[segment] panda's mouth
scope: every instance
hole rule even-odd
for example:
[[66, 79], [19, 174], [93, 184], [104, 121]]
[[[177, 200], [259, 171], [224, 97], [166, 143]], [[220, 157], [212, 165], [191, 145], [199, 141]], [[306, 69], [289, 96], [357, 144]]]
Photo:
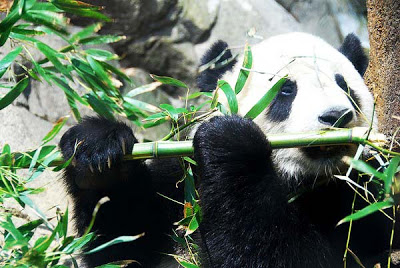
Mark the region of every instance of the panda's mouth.
[[346, 145], [343, 145], [339, 146], [326, 146], [306, 147], [301, 149], [304, 154], [309, 158], [314, 160], [331, 159], [341, 159], [344, 155], [348, 155], [351, 151], [351, 147]]

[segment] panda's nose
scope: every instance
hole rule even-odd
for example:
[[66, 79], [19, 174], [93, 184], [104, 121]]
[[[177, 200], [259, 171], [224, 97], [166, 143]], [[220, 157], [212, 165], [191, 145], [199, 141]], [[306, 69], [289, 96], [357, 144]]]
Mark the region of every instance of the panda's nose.
[[320, 116], [318, 117], [318, 121], [323, 124], [325, 125], [332, 126], [340, 128], [345, 127], [353, 118], [353, 114], [351, 110], [347, 109], [335, 109], [327, 111]]

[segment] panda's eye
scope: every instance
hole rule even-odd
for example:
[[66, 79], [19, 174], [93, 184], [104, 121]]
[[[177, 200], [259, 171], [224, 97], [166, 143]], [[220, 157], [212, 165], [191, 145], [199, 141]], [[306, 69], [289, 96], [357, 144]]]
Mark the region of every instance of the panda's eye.
[[282, 85], [281, 90], [281, 94], [287, 96], [291, 95], [295, 92], [296, 88], [296, 83], [290, 80], [288, 80]]

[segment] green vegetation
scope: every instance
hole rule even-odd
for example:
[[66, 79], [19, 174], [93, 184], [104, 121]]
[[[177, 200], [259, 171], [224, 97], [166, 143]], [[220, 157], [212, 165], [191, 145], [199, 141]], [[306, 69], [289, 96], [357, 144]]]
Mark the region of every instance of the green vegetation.
[[[127, 118], [140, 128], [149, 128], [162, 124], [171, 124], [171, 129], [162, 140], [184, 140], [180, 132], [219, 111], [223, 114], [236, 114], [238, 110], [237, 95], [242, 89], [251, 70], [252, 64], [252, 56], [250, 47], [246, 45], [243, 66], [233, 89], [226, 81], [219, 81], [217, 90], [213, 93], [201, 92], [190, 93], [188, 86], [181, 81], [172, 78], [153, 75], [153, 79], [158, 82], [136, 88], [122, 95], [118, 87], [123, 83], [132, 83], [129, 77], [109, 62], [113, 60], [118, 60], [118, 56], [104, 49], [99, 49], [98, 45], [117, 42], [124, 36], [100, 35], [96, 34], [103, 24], [96, 23], [74, 33], [69, 33], [67, 14], [71, 13], [77, 15], [107, 21], [111, 20], [99, 12], [100, 8], [76, 0], [50, 0], [46, 2], [31, 0], [15, 0], [7, 15], [0, 23], [0, 46], [10, 45], [12, 50], [0, 60], [0, 78], [4, 77], [0, 87], [8, 92], [0, 97], [0, 109], [6, 108], [28, 87], [29, 78], [58, 87], [65, 96], [76, 121], [82, 120], [78, 104], [93, 110], [100, 115], [109, 118], [119, 116]], [[3, 146], [0, 156], [0, 266], [5, 267], [67, 267], [71, 265], [78, 267], [76, 258], [90, 241], [96, 238], [91, 229], [97, 212], [106, 199], [100, 200], [93, 214], [92, 223], [83, 236], [77, 237], [68, 235], [68, 210], [56, 212], [57, 223], [53, 224], [37, 207], [29, 197], [44, 190], [28, 188], [25, 184], [35, 179], [46, 169], [58, 172], [68, 165], [72, 159], [62, 163], [54, 164], [61, 157], [55, 145], [49, 145], [66, 123], [67, 117], [62, 117], [42, 140], [40, 146], [36, 150], [27, 152], [13, 152], [7, 144]], [[350, 180], [347, 175], [338, 177], [347, 182], [355, 190], [355, 198], [363, 198], [371, 205], [346, 217], [338, 223], [351, 222], [375, 212], [380, 211], [395, 222], [396, 207], [399, 203], [400, 179], [397, 175], [400, 171], [400, 156], [393, 157], [393, 153], [375, 146], [382, 156], [379, 158], [386, 167], [382, 170], [376, 170], [359, 159], [359, 154], [349, 161], [350, 169], [354, 168], [370, 178], [369, 183], [379, 184], [382, 190], [378, 196], [373, 196], [368, 190], [368, 184], [360, 185]], [[189, 251], [188, 259], [178, 256], [172, 256], [184, 267], [198, 267], [200, 262], [196, 251], [198, 247], [190, 235], [197, 230], [202, 217], [191, 166], [197, 163], [187, 155], [181, 157], [181, 163], [185, 173], [179, 182], [185, 184], [185, 199], [182, 208], [184, 215], [177, 228], [186, 230], [184, 236], [180, 236], [176, 233], [171, 237]], [[139, 101], [135, 97], [141, 94], [156, 89], [161, 83], [187, 89], [186, 103], [185, 107], [177, 108], [167, 104], [162, 104], [158, 107]], [[18, 213], [5, 208], [4, 202], [11, 199], [15, 200], [21, 208], [31, 207], [37, 215], [39, 219], [28, 221], [17, 227], [14, 219], [19, 217]], [[278, 81], [256, 105], [245, 116], [254, 119], [265, 109], [275, 96], [286, 79], [285, 77]], [[53, 36], [64, 41], [66, 45], [57, 50], [40, 41], [40, 37], [46, 35]], [[127, 242], [140, 238], [139, 236], [119, 237], [85, 254], [90, 254], [113, 244]], [[34, 233], [38, 227], [47, 229], [49, 234], [35, 238]], [[221, 92], [226, 95], [228, 107], [218, 102], [218, 96]], [[21, 74], [13, 73], [16, 64], [25, 71]], [[199, 99], [198, 105], [189, 105], [188, 100]], [[28, 169], [28, 176], [21, 176], [20, 169]], [[33, 56], [39, 53], [43, 58], [37, 61]], [[121, 263], [108, 265], [103, 267], [120, 267]], [[84, 89], [84, 92], [77, 91], [78, 86]], [[392, 208], [392, 213], [388, 213], [388, 208]]]

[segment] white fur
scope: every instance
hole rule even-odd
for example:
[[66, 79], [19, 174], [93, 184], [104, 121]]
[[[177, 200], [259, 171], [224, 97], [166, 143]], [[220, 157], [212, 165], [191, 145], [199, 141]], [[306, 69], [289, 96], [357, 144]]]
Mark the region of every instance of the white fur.
[[[252, 47], [253, 63], [252, 71], [241, 93], [237, 96], [239, 104], [239, 114], [244, 116], [273, 85], [283, 76], [288, 75], [289, 79], [296, 81], [298, 90], [289, 118], [283, 122], [278, 123], [270, 122], [263, 112], [254, 120], [265, 133], [304, 132], [328, 127], [318, 122], [318, 117], [328, 110], [339, 107], [350, 110], [353, 114], [353, 120], [345, 127], [368, 126], [373, 117], [373, 99], [362, 78], [352, 64], [344, 55], [321, 39], [312, 35], [303, 33], [291, 33], [272, 37]], [[305, 156], [299, 149], [291, 149], [274, 150], [274, 159], [277, 169], [286, 177], [293, 177], [298, 178], [308, 175], [316, 176], [324, 174], [331, 175], [338, 164], [333, 161], [315, 162]], [[346, 94], [335, 82], [335, 74], [341, 74], [349, 87], [353, 89], [361, 104], [362, 111], [356, 111]], [[241, 55], [233, 71], [226, 74], [222, 79], [226, 81], [233, 86], [236, 81], [243, 59]], [[227, 104], [223, 93], [220, 93], [220, 102]], [[376, 117], [373, 124], [376, 125]]]

